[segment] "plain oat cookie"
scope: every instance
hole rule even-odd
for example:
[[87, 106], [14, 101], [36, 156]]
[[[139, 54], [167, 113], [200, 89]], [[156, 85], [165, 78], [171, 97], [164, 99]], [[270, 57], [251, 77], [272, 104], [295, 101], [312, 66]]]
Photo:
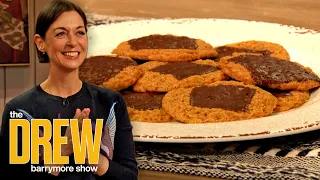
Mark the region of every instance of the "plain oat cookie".
[[277, 98], [270, 93], [261, 89], [261, 88], [251, 85], [244, 85], [243, 83], [234, 81], [221, 81], [209, 85], [190, 88], [182, 88], [170, 91], [164, 96], [162, 105], [166, 112], [177, 120], [184, 123], [207, 123], [231, 121], [242, 120], [262, 117], [267, 116], [273, 113], [273, 111], [277, 104]]
[[217, 53], [210, 44], [202, 40], [198, 39], [191, 38], [184, 36], [166, 35], [155, 34], [147, 36], [129, 40], [121, 43], [112, 51], [112, 54], [118, 54], [116, 55], [127, 56], [136, 59], [142, 60], [163, 61], [167, 62], [188, 61], [195, 60], [199, 59], [217, 57]]
[[139, 92], [167, 92], [176, 88], [191, 87], [199, 86], [212, 83], [218, 81], [225, 80], [228, 78], [218, 67], [217, 63], [213, 61], [209, 60], [195, 60], [197, 61], [185, 62], [165, 62], [151, 61], [138, 66], [143, 71], [143, 75], [141, 76], [133, 87], [134, 91]]
[[133, 60], [131, 58], [118, 56], [113, 56], [94, 56], [87, 58], [79, 68], [79, 75], [80, 79], [95, 85], [107, 88], [118, 91], [124, 89], [128, 88], [128, 87], [133, 85], [141, 75], [142, 71], [138, 68], [138, 64]]

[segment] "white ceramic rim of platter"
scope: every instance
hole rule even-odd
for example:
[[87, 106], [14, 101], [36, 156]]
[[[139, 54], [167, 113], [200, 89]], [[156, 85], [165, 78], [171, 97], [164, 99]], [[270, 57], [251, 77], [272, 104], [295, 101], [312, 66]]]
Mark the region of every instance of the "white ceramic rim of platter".
[[[92, 26], [88, 28], [88, 35], [89, 41], [88, 56], [99, 55], [109, 55], [111, 52], [120, 42], [139, 37], [152, 34], [171, 34], [185, 36], [202, 39], [215, 47], [221, 45], [248, 40], [258, 40], [278, 43], [287, 49], [291, 57], [291, 60], [312, 68], [314, 72], [320, 75], [320, 33], [314, 30], [274, 23], [260, 22], [243, 20], [221, 19], [206, 19], [185, 18], [181, 19], [158, 19], [130, 21], [106, 25]], [[254, 119], [229, 122], [197, 124], [184, 124], [176, 122], [166, 123], [158, 123], [132, 122], [134, 140], [142, 142], [190, 143], [217, 142], [237, 141], [261, 139], [290, 135], [307, 132], [320, 129], [320, 89], [318, 89], [311, 94], [310, 101], [298, 108], [266, 117]]]

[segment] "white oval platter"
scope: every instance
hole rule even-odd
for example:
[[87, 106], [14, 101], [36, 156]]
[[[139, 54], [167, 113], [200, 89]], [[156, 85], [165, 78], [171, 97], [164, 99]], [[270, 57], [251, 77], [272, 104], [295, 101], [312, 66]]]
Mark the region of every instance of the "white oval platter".
[[[288, 50], [292, 60], [310, 68], [320, 76], [320, 33], [314, 30], [272, 23], [260, 22], [241, 20], [219, 19], [155, 19], [147, 20], [131, 21], [106, 25], [93, 26], [88, 29], [89, 46], [88, 51], [88, 56], [99, 55], [107, 55], [123, 41], [152, 34], [171, 34], [201, 39], [209, 43], [213, 46], [217, 46], [240, 41], [251, 40], [257, 40], [273, 42], [280, 44]], [[198, 124], [184, 124], [176, 122], [172, 123], [154, 123], [132, 122], [134, 140], [148, 142], [163, 142], [186, 143], [240, 141], [276, 137], [306, 132], [314, 130], [320, 129], [320, 88], [311, 93], [310, 100], [301, 107], [262, 118], [230, 122]]]

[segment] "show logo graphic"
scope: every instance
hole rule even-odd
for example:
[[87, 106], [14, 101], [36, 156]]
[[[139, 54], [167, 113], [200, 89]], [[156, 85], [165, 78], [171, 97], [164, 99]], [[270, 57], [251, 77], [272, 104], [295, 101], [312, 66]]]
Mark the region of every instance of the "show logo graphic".
[[[116, 122], [114, 110], [115, 102], [111, 109], [107, 120], [103, 128], [103, 119], [96, 119], [95, 124], [89, 119], [83, 119], [81, 131], [79, 133], [79, 128], [78, 119], [54, 119], [52, 122], [48, 119], [35, 119], [24, 110], [18, 109], [15, 111], [10, 111], [10, 118], [9, 132], [10, 149], [9, 164], [24, 164], [31, 163], [31, 171], [45, 171], [49, 173], [53, 170], [55, 165], [69, 164], [69, 156], [61, 156], [61, 147], [63, 144], [67, 144], [68, 140], [66, 136], [61, 136], [61, 128], [64, 126], [70, 126], [73, 149], [74, 161], [77, 166], [77, 172], [85, 171], [80, 169], [87, 163], [91, 164], [98, 164], [100, 152], [102, 152], [110, 159], [112, 159], [113, 153], [113, 144], [116, 126]], [[18, 126], [21, 130], [21, 155], [18, 151]], [[35, 169], [42, 161], [47, 167], [42, 167], [48, 169]], [[70, 167], [63, 167], [69, 169], [64, 171], [74, 171], [74, 169]], [[91, 171], [96, 171], [97, 169], [91, 169]]]

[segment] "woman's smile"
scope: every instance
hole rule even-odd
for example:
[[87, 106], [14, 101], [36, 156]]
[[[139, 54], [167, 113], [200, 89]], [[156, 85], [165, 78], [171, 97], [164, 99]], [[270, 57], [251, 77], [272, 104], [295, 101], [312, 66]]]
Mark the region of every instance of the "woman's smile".
[[62, 53], [66, 59], [75, 59], [79, 57], [80, 52], [76, 51], [65, 51], [67, 52], [62, 52]]

